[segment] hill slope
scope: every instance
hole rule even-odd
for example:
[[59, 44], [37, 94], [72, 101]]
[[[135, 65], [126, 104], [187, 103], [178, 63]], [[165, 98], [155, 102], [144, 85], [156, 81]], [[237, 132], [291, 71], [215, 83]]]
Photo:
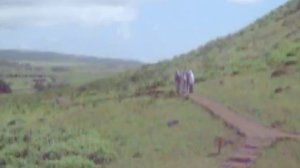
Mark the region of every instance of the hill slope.
[[186, 70], [191, 68], [194, 72], [196, 77], [196, 89], [220, 101], [246, 116], [267, 125], [281, 125], [282, 129], [300, 132], [299, 112], [300, 108], [297, 102], [300, 98], [300, 24], [299, 20], [300, 16], [300, 0], [291, 0], [286, 3], [242, 30], [234, 34], [214, 40], [205, 45], [186, 54], [180, 56], [169, 61], [165, 61], [152, 65], [145, 65], [136, 71], [132, 71], [118, 75], [109, 79], [105, 79], [90, 84], [85, 87], [89, 90], [104, 91], [108, 89], [115, 90], [119, 97], [149, 92], [147, 90], [159, 87], [161, 90], [168, 90], [173, 89], [173, 75], [176, 69]]
[[[291, 65], [293, 70], [298, 73], [300, 70], [300, 66], [298, 62], [300, 61], [300, 23], [298, 18], [300, 17], [300, 0], [291, 0], [284, 5], [273, 11], [269, 14], [258, 20], [244, 29], [236, 33], [220, 38], [214, 40], [188, 53], [180, 55], [169, 61], [165, 61], [152, 65], [146, 65], [136, 71], [124, 75], [124, 78], [119, 80], [126, 80], [132, 84], [140, 85], [153, 83], [159, 81], [170, 85], [173, 81], [173, 74], [176, 69], [192, 69], [199, 80], [203, 80], [225, 75], [229, 75], [241, 73], [248, 73], [260, 71], [272, 71], [278, 68]], [[124, 81], [115, 82], [118, 83], [124, 83]]]
[[[114, 78], [106, 79], [87, 85], [85, 89], [91, 92], [96, 92], [103, 91], [107, 89], [114, 90], [113, 94], [123, 97], [127, 95], [135, 95], [138, 93], [149, 93], [148, 91], [152, 89], [167, 91], [174, 90], [173, 81], [173, 75], [176, 69], [192, 69], [195, 73], [197, 80], [195, 91], [203, 93], [208, 96], [229, 107], [243, 116], [258, 122], [266, 126], [293, 132], [300, 132], [300, 108], [299, 104], [300, 94], [300, 24], [299, 20], [300, 16], [300, 0], [292, 0], [263, 17], [239, 32], [214, 40], [188, 53], [184, 54], [169, 61], [165, 61], [152, 65], [146, 65], [137, 70], [118, 75]], [[254, 167], [292, 167], [297, 168], [300, 164], [299, 157], [296, 157], [300, 151], [298, 142], [285, 142], [276, 147], [272, 148], [263, 153], [263, 156]], [[282, 152], [287, 156], [296, 156], [294, 157], [282, 157]], [[125, 94], [122, 90], [126, 90]]]

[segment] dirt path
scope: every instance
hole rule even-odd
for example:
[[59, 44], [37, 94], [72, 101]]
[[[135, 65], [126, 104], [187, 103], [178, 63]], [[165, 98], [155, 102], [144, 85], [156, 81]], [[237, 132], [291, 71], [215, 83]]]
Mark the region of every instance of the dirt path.
[[238, 134], [245, 137], [245, 142], [232, 156], [225, 160], [221, 166], [221, 168], [247, 168], [251, 166], [260, 155], [262, 150], [281, 140], [288, 139], [295, 139], [300, 140], [300, 135], [293, 134], [270, 128], [265, 127], [259, 124], [242, 117], [238, 115], [226, 107], [200, 94], [195, 93], [188, 96], [193, 101], [209, 111], [213, 115], [220, 118], [224, 121], [227, 126], [237, 131]]

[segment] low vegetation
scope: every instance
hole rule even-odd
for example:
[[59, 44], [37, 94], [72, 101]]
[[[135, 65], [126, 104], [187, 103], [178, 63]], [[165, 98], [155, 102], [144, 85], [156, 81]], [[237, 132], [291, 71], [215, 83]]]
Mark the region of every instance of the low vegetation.
[[[192, 69], [196, 75], [196, 90], [215, 99], [229, 107], [241, 115], [268, 126], [293, 132], [300, 132], [299, 112], [300, 80], [300, 32], [298, 0], [293, 0], [237, 33], [210, 42], [206, 45], [168, 61], [164, 61], [153, 65], [144, 65], [136, 71], [132, 70], [95, 81], [88, 84], [82, 84], [95, 79], [84, 79], [91, 70], [83, 71], [71, 67], [67, 70], [55, 67], [54, 72], [64, 73], [61, 77], [74, 86], [56, 90], [47, 90], [37, 93], [23, 94], [1, 95], [0, 100], [0, 167], [106, 167], [111, 168], [124, 167], [173, 167], [218, 167], [222, 161], [238, 147], [241, 140], [235, 133], [225, 127], [221, 121], [212, 117], [202, 109], [188, 101], [174, 96], [173, 75], [176, 69]], [[279, 168], [283, 167], [298, 168], [300, 164], [299, 151], [299, 142], [285, 141], [265, 151], [254, 167], [268, 167]], [[232, 142], [218, 156], [214, 141], [216, 137], [222, 137]], [[19, 88], [22, 83], [32, 87], [32, 83], [23, 79], [12, 83], [12, 89]], [[49, 71], [45, 71], [43, 75], [47, 75]], [[95, 73], [98, 79], [100, 74]], [[11, 82], [6, 78], [6, 82]]]
[[10, 87], [9, 84], [4, 81], [0, 79], [0, 94], [7, 93], [11, 93], [12, 92]]
[[102, 137], [97, 132], [89, 130], [65, 130], [64, 128], [58, 129], [54, 129], [41, 124], [44, 120], [40, 119], [39, 128], [25, 130], [23, 123], [21, 119], [10, 120], [6, 125], [1, 125], [0, 151], [0, 161], [1, 167], [55, 167], [94, 167], [98, 165], [104, 165], [114, 160], [115, 155], [111, 146], [108, 142], [104, 141]]

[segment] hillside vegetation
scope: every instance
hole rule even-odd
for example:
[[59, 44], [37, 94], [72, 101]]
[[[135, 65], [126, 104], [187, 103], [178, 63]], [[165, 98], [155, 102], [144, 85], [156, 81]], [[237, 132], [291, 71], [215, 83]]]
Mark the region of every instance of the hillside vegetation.
[[[236, 133], [225, 127], [222, 121], [212, 117], [202, 109], [187, 100], [177, 97], [174, 93], [173, 75], [176, 69], [192, 69], [196, 76], [196, 83], [195, 90], [221, 102], [235, 111], [239, 114], [268, 126], [293, 132], [300, 132], [300, 108], [299, 104], [300, 94], [300, 23], [298, 19], [300, 15], [300, 0], [292, 0], [257, 21], [239, 32], [214, 40], [199, 48], [170, 60], [150, 65], [144, 65], [136, 70], [129, 70], [73, 89], [48, 91], [34, 94], [0, 95], [0, 167], [104, 167], [113, 168], [128, 167], [132, 168], [145, 167], [177, 168], [186, 167], [218, 167], [222, 161], [236, 150], [242, 140]], [[300, 164], [300, 146], [299, 142], [286, 141], [265, 151], [254, 167], [291, 168], [298, 168]], [[231, 144], [224, 147], [220, 155], [216, 154], [214, 143], [215, 138], [221, 136]], [[79, 79], [86, 74], [75, 74], [74, 78]]]
[[[120, 75], [92, 83], [84, 87], [85, 93], [99, 92], [103, 91], [114, 97], [125, 97], [139, 93], [152, 93], [153, 89], [170, 92], [174, 88], [173, 79], [173, 75], [176, 69], [192, 69], [196, 75], [196, 90], [226, 105], [241, 115], [263, 124], [267, 126], [292, 132], [300, 132], [300, 107], [298, 101], [300, 97], [300, 23], [298, 18], [300, 18], [300, 0], [291, 0], [284, 5], [273, 11], [269, 14], [259, 19], [254, 23], [236, 33], [212, 41], [188, 53], [176, 57], [172, 60], [168, 61], [164, 61], [153, 65], [145, 65], [137, 71], [133, 71], [121, 74]], [[300, 164], [299, 152], [300, 154], [299, 143], [295, 142], [287, 142], [264, 153], [265, 159], [261, 159], [257, 164], [257, 167], [264, 167], [272, 165], [271, 167], [298, 167]], [[278, 159], [282, 159], [282, 164], [277, 164], [273, 162]], [[282, 158], [282, 153], [294, 157], [286, 157]]]
[[[116, 85], [109, 85], [114, 88], [122, 88], [122, 85], [130, 86], [135, 85], [140, 87], [144, 85], [150, 85], [153, 83], [160, 82], [164, 85], [169, 85], [173, 84], [173, 75], [176, 69], [192, 69], [196, 75], [198, 81], [202, 81], [223, 76], [252, 73], [263, 72], [271, 73], [276, 70], [283, 69], [294, 74], [299, 74], [300, 68], [300, 58], [299, 54], [300, 50], [300, 23], [298, 19], [300, 16], [299, 0], [292, 0], [245, 28], [236, 33], [220, 38], [214, 40], [188, 53], [177, 56], [172, 60], [163, 61], [153, 65], [145, 65], [137, 71], [128, 72], [110, 80], [104, 79]], [[100, 81], [93, 84], [98, 90], [100, 87], [95, 85], [101, 85], [106, 82]]]

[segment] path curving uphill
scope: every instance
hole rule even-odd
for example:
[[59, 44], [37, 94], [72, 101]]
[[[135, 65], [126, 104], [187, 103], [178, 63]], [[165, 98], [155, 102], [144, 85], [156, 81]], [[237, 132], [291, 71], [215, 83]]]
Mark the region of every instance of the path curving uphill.
[[207, 110], [213, 115], [220, 118], [224, 121], [227, 126], [237, 131], [238, 134], [244, 136], [245, 138], [244, 144], [230, 157], [226, 159], [220, 167], [223, 168], [248, 168], [254, 163], [257, 158], [259, 158], [262, 150], [281, 140], [290, 139], [300, 140], [300, 135], [289, 133], [274, 129], [266, 127], [253, 121], [247, 119], [238, 115], [226, 107], [213, 100], [202, 95], [197, 93], [194, 93], [188, 96], [192, 101], [201, 106]]

